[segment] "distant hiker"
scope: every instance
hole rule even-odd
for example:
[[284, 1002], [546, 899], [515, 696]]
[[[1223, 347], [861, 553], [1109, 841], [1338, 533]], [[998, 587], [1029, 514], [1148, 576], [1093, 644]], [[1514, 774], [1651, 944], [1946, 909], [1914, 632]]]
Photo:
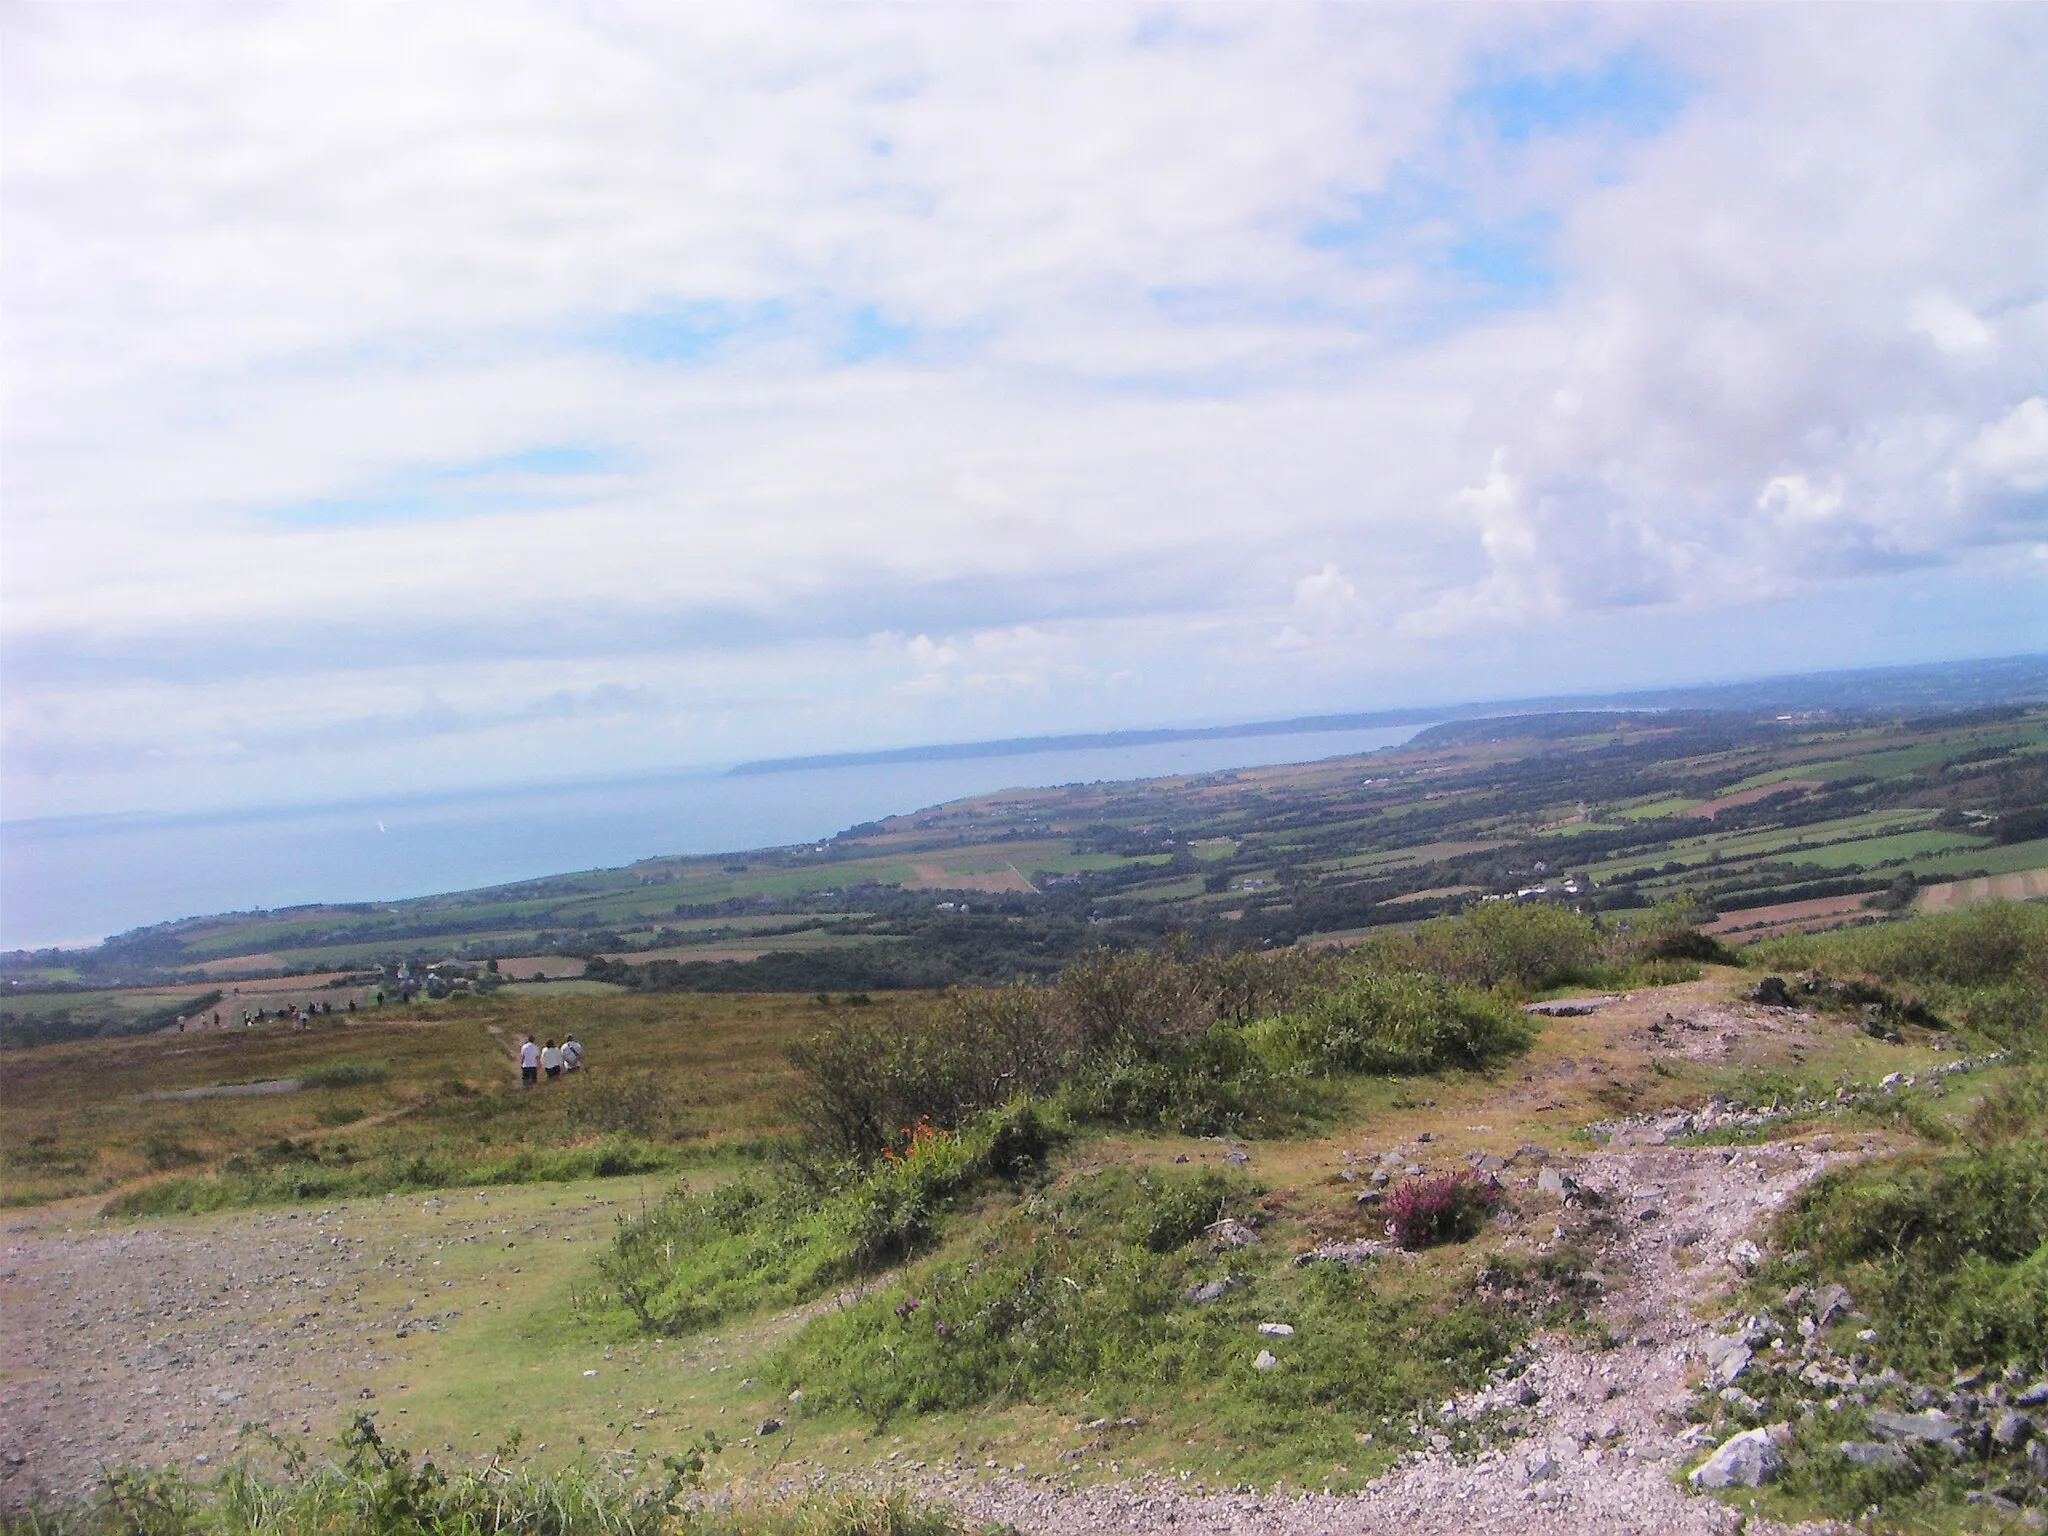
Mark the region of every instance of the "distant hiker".
[[351, 1015], [357, 1011], [357, 1004], [355, 999], [351, 998], [347, 1004], [347, 1010]]
[[217, 1029], [221, 1027], [221, 1016], [219, 1012], [215, 1011], [212, 1018], [213, 1027]]
[[530, 1088], [536, 1083], [541, 1055], [541, 1051], [529, 1034], [520, 1048], [519, 1057], [522, 1084], [522, 1088]]
[[550, 1038], [541, 1053], [540, 1060], [544, 1074], [549, 1079], [557, 1078], [561, 1073], [564, 1059], [562, 1049]]
[[572, 1073], [581, 1069], [584, 1052], [583, 1045], [571, 1034], [565, 1036], [562, 1047], [564, 1070]]

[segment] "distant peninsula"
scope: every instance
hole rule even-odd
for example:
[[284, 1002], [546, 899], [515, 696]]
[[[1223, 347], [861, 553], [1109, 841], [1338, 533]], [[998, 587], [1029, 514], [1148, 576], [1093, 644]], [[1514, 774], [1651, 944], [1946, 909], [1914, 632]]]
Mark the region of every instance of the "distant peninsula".
[[1205, 727], [1140, 729], [1025, 737], [752, 760], [733, 765], [726, 773], [736, 776], [1156, 745], [1176, 742], [1374, 729], [1570, 709], [1860, 710], [1876, 707], [1918, 707], [1931, 711], [2048, 696], [2048, 656], [2037, 655], [1825, 672], [1683, 687], [1315, 715]]

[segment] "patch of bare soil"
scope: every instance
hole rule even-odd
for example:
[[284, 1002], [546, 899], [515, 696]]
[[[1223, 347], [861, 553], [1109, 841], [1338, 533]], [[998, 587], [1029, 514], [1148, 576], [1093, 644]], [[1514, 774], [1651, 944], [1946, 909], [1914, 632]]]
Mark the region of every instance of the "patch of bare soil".
[[1849, 895], [1778, 904], [1723, 913], [1701, 930], [1717, 937], [1735, 939], [1746, 943], [1795, 931], [1818, 932], [1870, 914], [1863, 895]]
[[2048, 868], [1928, 885], [1921, 888], [1915, 904], [1920, 910], [1931, 912], [1950, 911], [1994, 900], [2030, 900], [2048, 897]]
[[1803, 795], [1826, 787], [1820, 781], [1785, 780], [1757, 786], [1718, 797], [1695, 806], [1680, 814], [1687, 817], [1714, 818], [1720, 811], [1752, 804], [1775, 796], [1791, 794]]
[[904, 882], [904, 889], [931, 889], [973, 891], [994, 894], [1007, 892], [1036, 893], [1036, 889], [1012, 863], [997, 869], [986, 869], [970, 872], [950, 872], [937, 862], [921, 862], [911, 865], [916, 880]]

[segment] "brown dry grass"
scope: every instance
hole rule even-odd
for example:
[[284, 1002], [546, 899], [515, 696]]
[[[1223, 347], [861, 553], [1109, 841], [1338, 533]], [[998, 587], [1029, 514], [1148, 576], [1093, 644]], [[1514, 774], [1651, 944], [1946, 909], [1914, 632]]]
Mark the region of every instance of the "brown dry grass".
[[[788, 1042], [820, 1021], [823, 1010], [810, 999], [788, 996], [638, 996], [589, 992], [556, 994], [508, 988], [489, 997], [326, 1017], [304, 1032], [277, 1026], [78, 1042], [10, 1052], [0, 1084], [0, 1200], [13, 1203], [113, 1191], [166, 1171], [199, 1172], [231, 1155], [285, 1140], [347, 1144], [358, 1157], [457, 1154], [472, 1159], [594, 1139], [593, 1112], [573, 1112], [630, 1078], [651, 1081], [674, 1107], [673, 1134], [690, 1141], [775, 1134], [785, 1129], [794, 1076], [784, 1054]], [[383, 1080], [274, 1097], [139, 1103], [144, 1093], [302, 1075], [337, 1062], [383, 1067]], [[558, 1039], [571, 1030], [586, 1043], [590, 1071], [532, 1093], [521, 1093], [510, 1051], [525, 1034]]]

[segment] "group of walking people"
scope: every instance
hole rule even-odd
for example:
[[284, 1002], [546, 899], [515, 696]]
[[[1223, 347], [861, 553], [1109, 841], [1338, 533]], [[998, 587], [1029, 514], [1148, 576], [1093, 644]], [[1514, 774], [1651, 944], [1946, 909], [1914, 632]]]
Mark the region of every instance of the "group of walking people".
[[559, 1045], [550, 1037], [544, 1046], [537, 1045], [531, 1035], [526, 1036], [519, 1050], [519, 1059], [522, 1087], [530, 1089], [543, 1074], [548, 1079], [555, 1079], [567, 1072], [581, 1071], [585, 1047], [570, 1033]]

